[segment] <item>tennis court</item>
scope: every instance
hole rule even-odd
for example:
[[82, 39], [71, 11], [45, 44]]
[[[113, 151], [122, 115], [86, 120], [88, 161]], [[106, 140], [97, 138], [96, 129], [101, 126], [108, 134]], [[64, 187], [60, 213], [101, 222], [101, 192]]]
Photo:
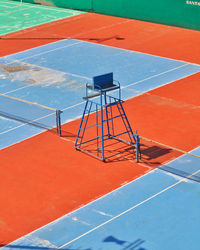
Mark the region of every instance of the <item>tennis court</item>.
[[[0, 1], [3, 23], [10, 22], [10, 27], [3, 27], [1, 31], [0, 83], [0, 109], [1, 185], [1, 197], [0, 242], [2, 249], [106, 249], [117, 250], [134, 249], [138, 250], [157, 249], [197, 249], [198, 244], [199, 206], [200, 121], [199, 98], [200, 63], [198, 51], [199, 32], [175, 27], [123, 18], [13, 1]], [[130, 152], [111, 145], [111, 151], [118, 151], [118, 155], [105, 163], [74, 149], [74, 145], [85, 103], [84, 99], [86, 82], [91, 84], [93, 76], [113, 72], [114, 78], [120, 82], [126, 113], [133, 130], [137, 130], [140, 136], [141, 148], [141, 158], [139, 163], [135, 163], [135, 156]], [[175, 35], [183, 42], [178, 46], [175, 40]], [[36, 15], [41, 15], [44, 19], [38, 19]], [[12, 23], [17, 21], [14, 29]], [[195, 37], [196, 43], [192, 45]]]

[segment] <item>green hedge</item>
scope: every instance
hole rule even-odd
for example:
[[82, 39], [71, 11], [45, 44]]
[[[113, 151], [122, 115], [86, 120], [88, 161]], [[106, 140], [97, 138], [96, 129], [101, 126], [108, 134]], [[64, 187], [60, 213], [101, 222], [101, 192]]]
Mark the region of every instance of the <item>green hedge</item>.
[[[200, 30], [200, 0], [193, 1], [185, 0], [22, 0], [27, 2], [45, 4], [51, 5], [59, 7], [63, 7], [81, 10], [88, 11], [117, 16], [142, 20], [176, 26], [198, 30]], [[14, 0], [19, 1], [21, 0]]]

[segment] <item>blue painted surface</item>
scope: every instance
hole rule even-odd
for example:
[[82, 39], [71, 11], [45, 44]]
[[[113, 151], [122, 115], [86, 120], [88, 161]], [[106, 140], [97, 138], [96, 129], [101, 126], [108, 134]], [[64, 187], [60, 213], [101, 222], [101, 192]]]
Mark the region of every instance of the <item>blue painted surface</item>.
[[[160, 168], [126, 185], [74, 212], [65, 216], [34, 232], [8, 245], [5, 249], [20, 249], [24, 248], [43, 249], [56, 249], [61, 246], [64, 246], [60, 249], [77, 250], [97, 250], [95, 249], [108, 250], [112, 249], [117, 250], [136, 250], [175, 250], [179, 249], [184, 250], [194, 250], [198, 249], [199, 241], [199, 222], [200, 218], [199, 213], [200, 201], [199, 197], [200, 189], [199, 183], [191, 180], [185, 179], [173, 174], [168, 174]], [[188, 168], [193, 168], [194, 161], [192, 156], [186, 155], [168, 164], [179, 168], [180, 161], [187, 163]], [[190, 153], [200, 155], [200, 147]], [[200, 164], [200, 159], [196, 158], [195, 162]]]
[[[160, 169], [169, 173], [173, 173], [177, 175], [177, 176], [190, 178], [190, 179], [195, 181], [200, 182], [200, 172], [198, 172], [199, 171], [200, 167], [200, 159], [194, 156], [188, 155], [183, 155], [176, 160], [162, 166]], [[200, 158], [200, 147], [192, 151], [193, 154], [199, 156]], [[199, 173], [192, 175], [195, 173], [197, 172]]]
[[[199, 243], [199, 228], [200, 218], [199, 213], [200, 201], [199, 197], [200, 187], [198, 182], [181, 178], [198, 171], [200, 164], [200, 158], [184, 155], [154, 171], [128, 184], [74, 212], [65, 216], [38, 230], [12, 243], [3, 249], [54, 249], [73, 240], [71, 244], [66, 245], [61, 249], [76, 250], [128, 250], [178, 250], [197, 250]], [[40, 47], [0, 59], [0, 65], [5, 64], [14, 66], [27, 67], [26, 70], [15, 72], [7, 72], [0, 67], [0, 75], [1, 81], [0, 92], [19, 98], [64, 110], [63, 122], [71, 120], [82, 114], [84, 102], [81, 98], [85, 95], [85, 83], [91, 80], [93, 76], [109, 72], [114, 72], [114, 78], [121, 82], [123, 98], [128, 99], [152, 89], [174, 81], [200, 71], [200, 66], [183, 62], [148, 55], [70, 39]], [[0, 147], [3, 148], [41, 132], [40, 129], [9, 120], [0, 118]], [[190, 153], [200, 156], [200, 147]], [[199, 171], [193, 179], [199, 180], [200, 176]], [[0, 103], [0, 107], [7, 106], [5, 102]], [[19, 105], [17, 109], [24, 111]]]
[[[0, 76], [1, 80], [0, 93], [5, 93], [11, 96], [37, 103], [54, 108], [63, 110], [62, 119], [62, 123], [78, 118], [82, 115], [84, 104], [82, 97], [85, 96], [85, 86], [86, 82], [90, 82], [93, 76], [110, 72], [114, 72], [114, 79], [119, 80], [122, 87], [122, 98], [126, 100], [133, 97], [150, 90], [182, 78], [200, 71], [200, 66], [184, 62], [120, 49], [71, 39], [67, 39], [8, 56], [0, 59]], [[6, 133], [5, 122], [1, 118], [0, 123], [0, 148], [3, 148], [30, 137], [43, 131], [36, 128], [32, 128], [27, 124]], [[10, 67], [18, 67], [17, 72], [9, 71]], [[17, 127], [18, 124], [9, 122], [8, 126]]]

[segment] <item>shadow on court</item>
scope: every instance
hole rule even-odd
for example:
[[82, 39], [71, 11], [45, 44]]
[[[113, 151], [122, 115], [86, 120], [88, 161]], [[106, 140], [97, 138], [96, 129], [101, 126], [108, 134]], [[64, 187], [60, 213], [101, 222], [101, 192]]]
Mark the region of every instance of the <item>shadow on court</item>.
[[77, 135], [74, 133], [70, 132], [66, 130], [61, 129], [63, 130], [62, 131], [61, 134], [62, 132], [62, 137], [66, 138], [70, 138], [74, 140], [75, 140]]
[[[140, 156], [139, 163], [143, 163], [144, 164], [149, 165], [152, 167], [158, 167], [163, 164], [163, 163], [172, 159], [175, 158], [181, 154], [174, 151], [174, 150], [157, 145], [152, 145], [147, 142], [143, 142], [145, 143], [140, 143]], [[134, 146], [115, 139], [111, 139], [104, 144], [105, 162], [109, 163], [118, 162], [123, 162], [127, 161], [134, 162], [136, 161], [136, 150]], [[87, 153], [91, 156], [89, 157], [95, 157], [95, 155], [100, 155], [101, 157], [101, 151], [97, 149], [96, 142], [92, 142], [90, 143], [82, 146], [83, 152], [79, 152], [82, 153]]]
[[[122, 250], [145, 250], [147, 249], [142, 246], [145, 242], [145, 241], [141, 239], [138, 239], [132, 242], [126, 240], [122, 240], [110, 235], [101, 241], [100, 243], [103, 248], [105, 243], [106, 250], [109, 244], [110, 245], [110, 249], [113, 249], [117, 247], [117, 249]], [[92, 247], [82, 248], [81, 246], [75, 247], [68, 247], [66, 246], [62, 248], [62, 245], [59, 249], [59, 247], [47, 247], [39, 246], [15, 245], [6, 245], [0, 244], [0, 247], [4, 247], [10, 249], [25, 249], [30, 250], [28, 249], [39, 250], [54, 250], [58, 249], [69, 250], [94, 250], [96, 249]], [[104, 249], [102, 248], [101, 248], [102, 250]]]
[[[69, 38], [70, 37], [7, 37], [2, 36], [1, 38], [0, 36], [0, 40], [18, 41], [39, 40], [53, 40], [57, 41]], [[90, 37], [74, 37], [77, 39], [81, 40], [85, 40], [99, 42], [99, 43], [102, 42], [112, 40], [124, 40], [126, 39], [117, 35], [115, 35], [113, 36], [100, 38]]]

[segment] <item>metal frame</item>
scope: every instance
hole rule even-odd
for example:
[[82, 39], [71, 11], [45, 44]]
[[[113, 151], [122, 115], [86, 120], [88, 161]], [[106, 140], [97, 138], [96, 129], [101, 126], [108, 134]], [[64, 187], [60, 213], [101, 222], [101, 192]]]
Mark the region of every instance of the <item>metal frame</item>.
[[[52, 114], [48, 114], [47, 116], [49, 116], [53, 114], [55, 114], [55, 117], [56, 126], [55, 130], [54, 127], [49, 127], [44, 124], [40, 123], [40, 120], [44, 117], [39, 117], [36, 119], [31, 120], [26, 117], [21, 116], [10, 113], [3, 111], [0, 110], [0, 116], [2, 116], [11, 119], [27, 124], [44, 129], [47, 129], [51, 131], [55, 131], [60, 137], [61, 135], [61, 113], [64, 111], [59, 110], [49, 107], [39, 104], [24, 100], [14, 97], [9, 96], [4, 94], [0, 94], [0, 97], [5, 98], [8, 100], [12, 100], [16, 102], [17, 105], [17, 102], [22, 103], [40, 108], [44, 110], [47, 110], [52, 111]], [[25, 107], [23, 107], [28, 109], [29, 106]]]
[[62, 111], [60, 110], [56, 110], [56, 120], [57, 130], [57, 134], [61, 137], [62, 136], [61, 129], [61, 115]]
[[[140, 161], [139, 160], [139, 136], [137, 132], [134, 134], [131, 127], [123, 107], [123, 102], [125, 102], [121, 100], [121, 92], [120, 83], [113, 80], [116, 84], [111, 83], [111, 87], [107, 85], [105, 89], [102, 84], [101, 85], [95, 84], [95, 86], [90, 84], [86, 84], [86, 95], [87, 96], [83, 97], [86, 101], [85, 107], [83, 113], [78, 132], [75, 144], [75, 148], [86, 153], [104, 161], [109, 158], [113, 156], [107, 157], [105, 155], [104, 146], [104, 142], [109, 139], [116, 139], [125, 143], [133, 146], [136, 150], [136, 162]], [[85, 130], [94, 126], [96, 127], [96, 137], [87, 141], [83, 141]], [[125, 128], [123, 132], [116, 134], [114, 128], [114, 118], [121, 118]], [[96, 141], [96, 149], [97, 153], [94, 154], [82, 148], [82, 144], [83, 145], [88, 143], [92, 141]], [[88, 119], [91, 113], [96, 113], [96, 123], [91, 126], [87, 126]], [[111, 96], [106, 93], [112, 91], [117, 91], [117, 97]], [[124, 134], [128, 134], [129, 142], [119, 137]], [[119, 114], [114, 116], [112, 110], [114, 106], [116, 106]], [[104, 134], [105, 127], [108, 133]], [[95, 92], [93, 94], [89, 94], [89, 91]], [[104, 79], [101, 77], [105, 75], [100, 75], [101, 79]], [[93, 81], [95, 80], [93, 77]]]

